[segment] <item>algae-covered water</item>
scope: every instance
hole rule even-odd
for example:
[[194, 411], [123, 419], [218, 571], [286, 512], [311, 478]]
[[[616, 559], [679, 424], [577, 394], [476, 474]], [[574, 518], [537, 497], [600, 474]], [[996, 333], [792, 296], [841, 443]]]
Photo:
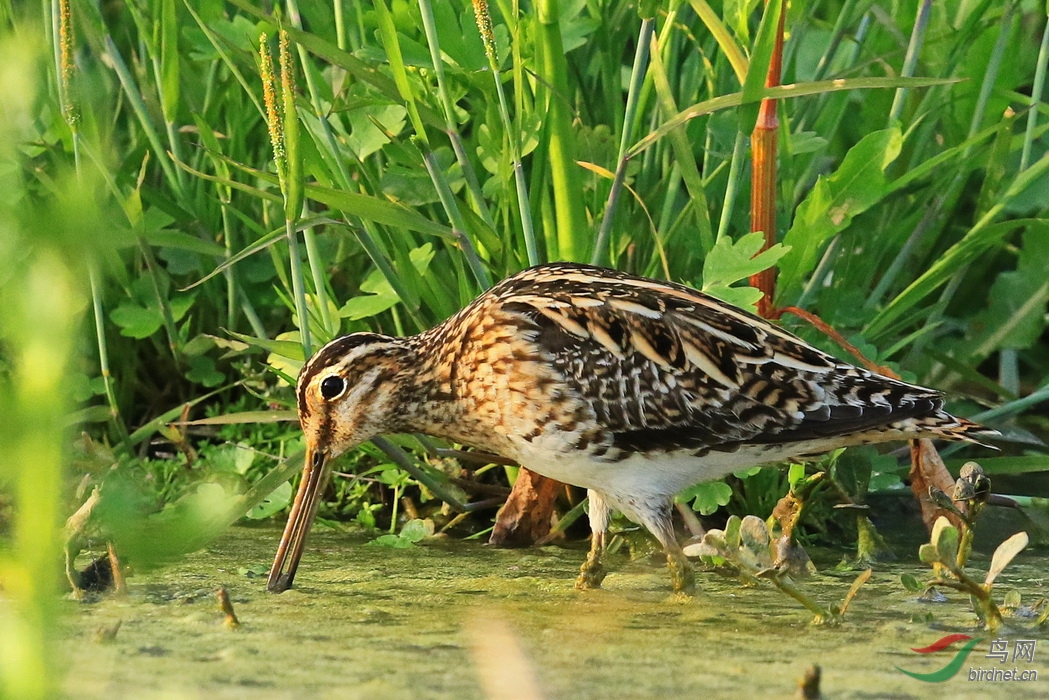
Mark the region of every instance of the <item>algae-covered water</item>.
[[[1012, 655], [1016, 639], [1036, 640], [1033, 662], [985, 658], [992, 645], [959, 594], [949, 593], [950, 603], [922, 603], [899, 583], [900, 572], [924, 573], [915, 560], [876, 571], [839, 626], [812, 626], [810, 612], [769, 588], [748, 588], [715, 573], [699, 572], [700, 594], [689, 600], [670, 596], [667, 572], [654, 561], [609, 557], [613, 570], [600, 591], [575, 591], [572, 584], [585, 550], [554, 547], [529, 550], [499, 550], [476, 543], [436, 539], [404, 550], [370, 546], [365, 538], [321, 530], [313, 533], [293, 590], [277, 595], [266, 593], [263, 571], [268, 567], [280, 532], [274, 528], [233, 527], [210, 547], [168, 567], [128, 578], [129, 595], [66, 603], [60, 647], [66, 658], [65, 692], [71, 697], [146, 698], [267, 698], [300, 697], [363, 698], [742, 698], [791, 698], [808, 666], [820, 664], [825, 698], [1049, 698], [1049, 634], [1024, 621], [1001, 631]], [[1004, 588], [1016, 588], [1028, 604], [1049, 593], [1049, 576], [1043, 554], [1023, 554], [1000, 580]], [[954, 658], [962, 644], [928, 655], [912, 652], [953, 632], [983, 637], [951, 679], [937, 684], [912, 679], [894, 667], [925, 673], [938, 671]], [[841, 601], [855, 574], [822, 574], [802, 584], [809, 593], [826, 604]], [[1037, 670], [1037, 681], [968, 681], [970, 668]], [[213, 591], [226, 586], [241, 626], [228, 628]], [[986, 556], [973, 567], [986, 568]]]

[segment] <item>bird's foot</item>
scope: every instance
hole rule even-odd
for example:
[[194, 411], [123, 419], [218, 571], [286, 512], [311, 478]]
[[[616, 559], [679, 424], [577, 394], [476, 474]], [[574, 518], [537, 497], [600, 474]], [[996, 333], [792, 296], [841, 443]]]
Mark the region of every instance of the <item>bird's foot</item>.
[[684, 554], [680, 552], [668, 553], [667, 558], [673, 588], [675, 593], [687, 596], [692, 596], [696, 590], [694, 569], [691, 563]]
[[588, 556], [580, 571], [575, 583], [576, 590], [588, 590], [601, 588], [601, 584], [607, 573], [600, 560], [600, 557], [591, 552]]

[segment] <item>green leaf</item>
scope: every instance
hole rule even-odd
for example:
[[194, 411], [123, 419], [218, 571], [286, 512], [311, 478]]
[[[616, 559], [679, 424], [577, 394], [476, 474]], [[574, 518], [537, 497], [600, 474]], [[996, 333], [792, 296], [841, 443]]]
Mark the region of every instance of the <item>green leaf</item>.
[[910, 574], [904, 572], [900, 578], [902, 584], [907, 591], [918, 593], [922, 592], [925, 588], [917, 578]]
[[744, 82], [748, 66], [748, 61], [744, 54], [743, 50], [732, 36], [728, 29], [717, 14], [705, 0], [690, 0], [691, 5], [708, 30], [718, 43], [719, 47], [729, 62], [741, 84]]
[[315, 185], [307, 185], [306, 193], [309, 198], [341, 211], [351, 216], [355, 216], [394, 228], [402, 228], [455, 241], [455, 235], [449, 228], [428, 219], [416, 211], [399, 204], [375, 197], [362, 194]]
[[215, 447], [207, 453], [207, 462], [213, 471], [219, 471], [232, 472], [243, 475], [252, 465], [256, 454], [247, 444], [227, 444]]
[[724, 532], [724, 538], [728, 547], [735, 549], [739, 547], [741, 538], [742, 519], [735, 515], [731, 515], [727, 521]]
[[726, 237], [719, 239], [704, 261], [703, 276], [703, 291], [715, 286], [727, 286], [769, 268], [788, 253], [790, 249], [782, 244], [777, 244], [759, 254], [765, 238], [761, 232], [753, 232], [745, 235], [735, 242]]
[[360, 160], [377, 152], [390, 142], [387, 132], [396, 136], [405, 128], [407, 112], [404, 107], [398, 104], [368, 104], [346, 111], [346, 117], [352, 130], [350, 136], [346, 139], [347, 145]]
[[1024, 235], [1016, 270], [1000, 273], [989, 292], [989, 307], [972, 320], [973, 330], [963, 364], [975, 366], [995, 351], [1001, 349], [1027, 349], [1037, 342], [1046, 326], [1046, 306], [1049, 301], [1049, 237], [1044, 227], [1028, 228]]
[[753, 232], [745, 235], [735, 242], [727, 237], [718, 240], [704, 260], [703, 277], [703, 291], [727, 302], [744, 308], [753, 307], [761, 297], [761, 291], [748, 287], [732, 287], [731, 285], [775, 265], [777, 261], [789, 252], [789, 248], [781, 244], [777, 244], [764, 251], [759, 253], [765, 239], [761, 232]]
[[395, 294], [384, 295], [378, 294], [370, 294], [349, 299], [339, 310], [339, 315], [352, 321], [368, 318], [379, 314], [396, 305], [399, 300]]
[[[376, 315], [392, 307], [401, 300], [388, 281], [379, 270], [373, 270], [360, 286], [360, 290], [369, 294], [352, 298], [339, 310], [340, 316], [353, 320], [358, 320]], [[424, 276], [435, 254], [432, 244], [428, 243], [410, 251], [409, 256], [412, 266], [420, 277]]]
[[225, 376], [222, 372], [218, 371], [214, 360], [206, 355], [197, 355], [188, 357], [188, 362], [189, 368], [185, 374], [186, 378], [192, 382], [196, 383], [208, 388], [217, 386], [221, 384], [225, 381]]
[[434, 524], [431, 520], [413, 519], [403, 525], [400, 536], [414, 543], [422, 540], [434, 534]]
[[678, 499], [682, 502], [692, 501], [692, 508], [703, 515], [709, 515], [716, 511], [719, 507], [728, 504], [732, 495], [732, 488], [722, 481], [712, 481], [698, 484], [687, 489], [679, 494]]
[[919, 558], [921, 562], [928, 564], [933, 564], [941, 561], [939, 553], [936, 547], [930, 543], [925, 543], [920, 546], [919, 551]]
[[948, 566], [953, 567], [957, 557], [959, 545], [959, 532], [957, 528], [950, 524], [946, 517], [940, 516], [934, 524], [929, 542], [936, 548], [940, 562]]
[[[894, 88], [914, 88], [955, 83], [961, 80], [957, 78], [937, 79], [939, 78], [872, 77], [860, 78], [838, 79], [790, 84], [763, 89], [761, 98], [780, 99], [795, 98], [813, 95], [855, 89]], [[698, 103], [686, 108], [654, 130], [629, 148], [628, 155], [631, 159], [665, 136], [669, 132], [692, 119], [719, 111], [739, 106], [742, 102], [742, 93], [727, 94]], [[1032, 178], [1024, 178], [1021, 184], [1025, 186], [1031, 183]], [[694, 6], [704, 0], [691, 0]], [[1035, 167], [1022, 173], [1021, 177]], [[1042, 159], [1049, 161], [1049, 157]]]
[[384, 534], [367, 543], [370, 546], [374, 546], [385, 547], [395, 549], [403, 549], [410, 548], [415, 545], [413, 541], [400, 535]]
[[830, 175], [819, 179], [813, 189], [797, 209], [794, 222], [782, 241], [791, 248], [780, 263], [777, 297], [780, 302], [797, 298], [804, 280], [815, 268], [824, 247], [829, 239], [849, 226], [856, 215], [866, 210], [890, 192], [884, 170], [898, 157], [902, 144], [902, 136], [898, 126], [867, 135], [851, 148], [836, 171]]
[[267, 496], [257, 505], [249, 510], [246, 514], [247, 519], [259, 520], [268, 518], [276, 514], [289, 505], [292, 499], [293, 491], [290, 481], [286, 481], [279, 486]]
[[137, 339], [144, 339], [156, 333], [163, 326], [163, 318], [159, 310], [148, 308], [129, 302], [123, 302], [110, 313], [110, 319], [121, 328], [121, 335]]

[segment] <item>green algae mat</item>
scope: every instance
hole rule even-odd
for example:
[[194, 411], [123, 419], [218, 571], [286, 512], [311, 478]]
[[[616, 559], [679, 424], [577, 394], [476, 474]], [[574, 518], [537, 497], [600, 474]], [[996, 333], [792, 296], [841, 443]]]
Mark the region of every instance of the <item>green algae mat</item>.
[[[65, 603], [60, 649], [66, 658], [65, 694], [80, 698], [474, 698], [796, 698], [799, 681], [813, 664], [819, 664], [824, 698], [1049, 698], [1049, 632], [1028, 622], [1007, 625], [995, 636], [980, 631], [964, 599], [948, 591], [948, 602], [924, 603], [900, 584], [900, 573], [924, 574], [916, 563], [879, 569], [857, 595], [841, 625], [813, 626], [808, 610], [768, 587], [744, 587], [734, 579], [699, 571], [700, 594], [688, 600], [670, 595], [667, 572], [656, 561], [609, 557], [613, 570], [601, 591], [575, 592], [572, 585], [585, 549], [500, 550], [470, 542], [436, 539], [403, 550], [369, 545], [365, 538], [321, 530], [313, 533], [293, 590], [275, 596], [265, 591], [265, 575], [280, 531], [236, 526], [205, 550], [167, 567], [128, 578], [128, 595]], [[1026, 602], [1049, 595], [1049, 569], [1035, 555], [1021, 556], [1002, 579]], [[826, 603], [841, 601], [856, 574], [820, 574], [802, 584], [808, 593]], [[217, 603], [216, 589], [225, 586], [240, 624], [232, 628]], [[903, 671], [930, 677], [920, 681]]]

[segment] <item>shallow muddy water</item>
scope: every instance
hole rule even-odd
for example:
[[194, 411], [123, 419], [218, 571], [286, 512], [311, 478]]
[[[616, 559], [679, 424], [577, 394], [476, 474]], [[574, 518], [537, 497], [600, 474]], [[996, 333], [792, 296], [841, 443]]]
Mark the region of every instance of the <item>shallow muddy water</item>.
[[[792, 697], [807, 666], [820, 664], [825, 698], [1049, 698], [1049, 631], [1009, 619], [1001, 633], [1012, 656], [1016, 639], [1036, 640], [1033, 661], [987, 658], [993, 639], [978, 629], [964, 597], [948, 591], [949, 603], [921, 603], [899, 583], [900, 572], [925, 575], [914, 554], [896, 565], [876, 570], [838, 626], [812, 626], [810, 612], [769, 587], [749, 588], [713, 572], [698, 572], [699, 594], [690, 600], [670, 596], [667, 571], [652, 561], [612, 557], [604, 591], [578, 592], [571, 586], [586, 549], [499, 550], [469, 542], [437, 539], [405, 550], [366, 545], [367, 538], [320, 530], [312, 534], [294, 589], [276, 596], [266, 593], [264, 576], [243, 573], [267, 569], [280, 533], [274, 528], [233, 527], [210, 547], [164, 569], [130, 576], [128, 596], [65, 603], [60, 648], [65, 657], [65, 691], [71, 697], [146, 698], [484, 698], [501, 686], [513, 698], [783, 698]], [[1049, 594], [1045, 549], [1021, 555], [999, 580], [1002, 589], [1017, 588], [1027, 604]], [[934, 684], [909, 678], [894, 667], [928, 674], [947, 666], [963, 644], [925, 656], [914, 652], [953, 632], [982, 637], [951, 680]], [[840, 602], [856, 573], [837, 575], [825, 571], [801, 585], [825, 605]], [[969, 681], [970, 669], [996, 668], [1038, 671], [1037, 681]], [[213, 593], [225, 585], [242, 625], [228, 629]], [[987, 569], [987, 556], [978, 556], [972, 568]]]

